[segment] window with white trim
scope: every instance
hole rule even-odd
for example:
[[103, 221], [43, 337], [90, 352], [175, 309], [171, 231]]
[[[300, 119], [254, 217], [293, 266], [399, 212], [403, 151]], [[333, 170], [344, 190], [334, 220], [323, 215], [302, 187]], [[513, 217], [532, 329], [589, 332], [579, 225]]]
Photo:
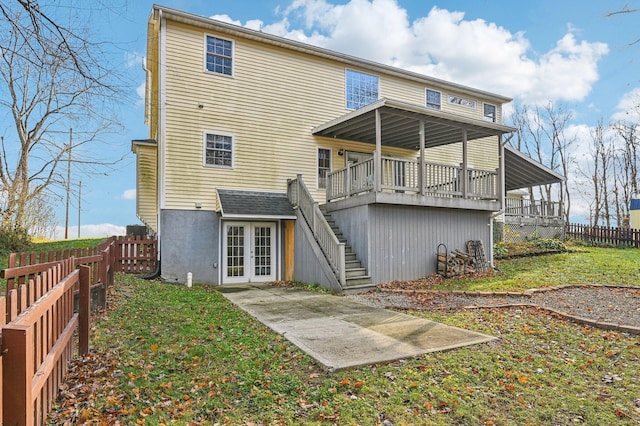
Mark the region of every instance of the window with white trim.
[[497, 108], [495, 105], [484, 103], [483, 106], [483, 116], [485, 121], [493, 122], [495, 123], [497, 119]]
[[331, 150], [324, 148], [318, 148], [318, 189], [326, 189], [327, 174], [331, 171]]
[[205, 157], [204, 164], [208, 166], [231, 168], [233, 167], [233, 156], [234, 138], [230, 135], [211, 133], [205, 133], [204, 142]]
[[448, 95], [448, 100], [450, 104], [462, 106], [467, 108], [476, 109], [476, 101], [472, 99], [459, 96], [455, 95]]
[[431, 109], [440, 110], [441, 110], [441, 99], [442, 97], [441, 92], [435, 90], [427, 89], [426, 90], [426, 107]]
[[348, 69], [346, 71], [346, 107], [349, 109], [358, 109], [378, 100], [379, 92], [379, 78], [377, 76]]
[[211, 72], [219, 74], [231, 76], [233, 73], [233, 41], [207, 35], [206, 38], [206, 69]]

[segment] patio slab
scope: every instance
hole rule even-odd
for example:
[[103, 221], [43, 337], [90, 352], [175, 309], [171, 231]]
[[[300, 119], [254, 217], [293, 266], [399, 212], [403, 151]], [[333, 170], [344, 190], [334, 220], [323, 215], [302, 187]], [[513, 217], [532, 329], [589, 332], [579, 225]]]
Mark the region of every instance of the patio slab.
[[267, 285], [245, 284], [244, 285], [222, 286], [219, 290], [226, 298], [287, 339], [312, 357], [325, 368], [332, 371], [362, 365], [391, 361], [437, 351], [448, 350], [464, 346], [488, 342], [497, 338], [491, 336], [450, 326], [386, 309], [371, 307], [339, 296], [315, 292], [293, 287], [280, 287]]

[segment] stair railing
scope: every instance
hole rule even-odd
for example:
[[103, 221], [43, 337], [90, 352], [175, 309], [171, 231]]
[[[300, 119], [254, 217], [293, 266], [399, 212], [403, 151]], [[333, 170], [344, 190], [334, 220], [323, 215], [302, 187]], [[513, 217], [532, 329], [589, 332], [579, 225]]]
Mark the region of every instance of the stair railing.
[[320, 209], [318, 203], [313, 199], [304, 182], [301, 174], [298, 174], [296, 179], [288, 180], [288, 198], [293, 205], [298, 208], [312, 232], [315, 239], [318, 243], [332, 269], [341, 285], [344, 287], [346, 283], [345, 250], [345, 244], [339, 241]]

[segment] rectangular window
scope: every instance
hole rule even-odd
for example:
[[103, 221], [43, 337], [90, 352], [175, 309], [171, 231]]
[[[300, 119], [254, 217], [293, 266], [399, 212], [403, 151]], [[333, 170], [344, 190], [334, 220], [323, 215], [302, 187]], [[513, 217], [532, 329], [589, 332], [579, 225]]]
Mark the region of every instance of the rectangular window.
[[346, 69], [346, 107], [349, 109], [358, 109], [378, 100], [379, 90], [379, 78], [376, 76]]
[[326, 189], [326, 181], [327, 175], [331, 170], [331, 149], [319, 148], [318, 151], [318, 189]]
[[463, 106], [469, 108], [476, 109], [476, 105], [477, 105], [475, 100], [454, 95], [449, 95], [448, 99], [450, 104], [458, 105]]
[[496, 115], [497, 107], [494, 105], [485, 103], [483, 106], [483, 116], [485, 121], [494, 122], [495, 124], [497, 117], [497, 113]]
[[233, 167], [233, 137], [229, 135], [216, 134], [212, 133], [205, 133], [205, 165], [210, 166], [215, 166], [231, 168]]
[[212, 36], [206, 36], [206, 69], [211, 72], [231, 76], [233, 71], [233, 42], [231, 41]]
[[426, 107], [431, 109], [440, 110], [441, 108], [441, 92], [429, 89], [426, 89]]

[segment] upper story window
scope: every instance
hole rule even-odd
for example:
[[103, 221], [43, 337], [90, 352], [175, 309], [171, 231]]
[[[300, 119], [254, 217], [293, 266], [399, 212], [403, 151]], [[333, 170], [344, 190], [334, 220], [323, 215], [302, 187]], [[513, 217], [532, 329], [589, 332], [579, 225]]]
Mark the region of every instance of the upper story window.
[[376, 76], [347, 69], [346, 72], [346, 107], [349, 109], [357, 109], [369, 104], [378, 100], [379, 90], [379, 78]]
[[331, 169], [331, 150], [324, 148], [318, 148], [318, 189], [326, 189], [326, 181], [327, 175]]
[[483, 106], [483, 117], [485, 121], [493, 122], [495, 123], [497, 119], [497, 107], [494, 105], [485, 103]]
[[229, 135], [212, 133], [205, 133], [205, 153], [204, 164], [208, 166], [213, 166], [231, 168], [233, 167], [233, 155], [234, 141], [233, 136]]
[[206, 36], [206, 69], [211, 72], [231, 76], [233, 72], [233, 43], [232, 41], [212, 36]]
[[441, 104], [441, 92], [429, 89], [426, 89], [426, 107], [432, 109], [441, 110], [442, 105]]
[[469, 108], [476, 109], [477, 104], [475, 100], [455, 95], [449, 95], [448, 100], [450, 104], [458, 105], [463, 106]]

